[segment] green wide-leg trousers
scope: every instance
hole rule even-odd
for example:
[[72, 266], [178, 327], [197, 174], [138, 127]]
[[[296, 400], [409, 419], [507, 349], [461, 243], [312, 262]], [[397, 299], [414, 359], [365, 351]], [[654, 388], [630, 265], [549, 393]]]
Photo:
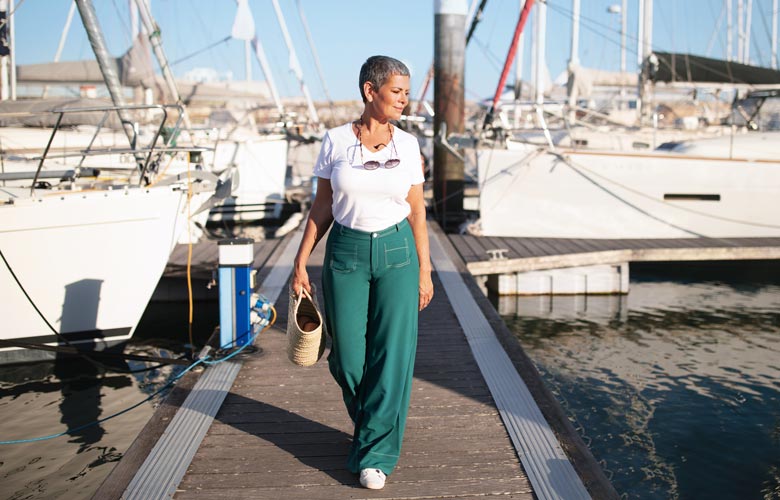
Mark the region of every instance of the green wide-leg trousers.
[[355, 425], [353, 440], [347, 463], [353, 473], [365, 468], [377, 468], [389, 475], [397, 463], [401, 448], [410, 398], [417, 341], [419, 266], [413, 235], [409, 223], [405, 220], [384, 230], [372, 233], [349, 229], [335, 222], [328, 238], [322, 276], [326, 323], [333, 340], [328, 362], [331, 373], [341, 388], [346, 408]]

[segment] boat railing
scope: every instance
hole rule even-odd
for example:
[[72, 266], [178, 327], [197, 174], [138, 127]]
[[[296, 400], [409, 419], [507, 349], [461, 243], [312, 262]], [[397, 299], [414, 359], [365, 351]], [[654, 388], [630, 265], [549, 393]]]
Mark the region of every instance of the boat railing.
[[[57, 115], [56, 121], [42, 154], [38, 160], [38, 164], [31, 187], [32, 195], [57, 132], [61, 129], [64, 115], [74, 113], [103, 113], [85, 150], [70, 154], [65, 153], [60, 157], [81, 157], [75, 169], [77, 173], [88, 156], [112, 154], [131, 154], [135, 157], [139, 167], [139, 185], [143, 184], [151, 163], [153, 155], [168, 152], [192, 151], [193, 148], [176, 148], [170, 146], [181, 129], [183, 114], [183, 107], [179, 104], [154, 104], [150, 105], [134, 105], [90, 107], [59, 109], [55, 109], [48, 112]], [[130, 144], [128, 149], [111, 148], [99, 150], [92, 149], [94, 144], [112, 112], [129, 111], [142, 111], [157, 110], [161, 112], [160, 124], [155, 127], [152, 139], [147, 147], [138, 147], [138, 126], [136, 122], [128, 123], [122, 119], [121, 124], [128, 130], [132, 130], [132, 135], [128, 136]], [[178, 116], [168, 137], [164, 137], [163, 131], [167, 122], [170, 108], [178, 110]], [[158, 140], [163, 136], [163, 146], [157, 146]], [[207, 148], [194, 148], [200, 150]]]

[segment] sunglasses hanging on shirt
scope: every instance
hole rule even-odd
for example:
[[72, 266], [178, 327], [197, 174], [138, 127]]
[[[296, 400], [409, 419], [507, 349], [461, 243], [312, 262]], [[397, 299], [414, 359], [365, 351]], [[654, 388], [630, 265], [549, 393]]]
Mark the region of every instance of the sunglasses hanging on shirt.
[[390, 132], [390, 140], [391, 158], [383, 162], [374, 160], [364, 161], [363, 156], [363, 144], [361, 138], [361, 131], [363, 123], [361, 118], [358, 126], [357, 137], [359, 142], [361, 162], [366, 170], [375, 170], [382, 166], [386, 169], [391, 169], [397, 167], [400, 163], [400, 159], [397, 158], [398, 154], [394, 142], [392, 129], [388, 123], [388, 127]]

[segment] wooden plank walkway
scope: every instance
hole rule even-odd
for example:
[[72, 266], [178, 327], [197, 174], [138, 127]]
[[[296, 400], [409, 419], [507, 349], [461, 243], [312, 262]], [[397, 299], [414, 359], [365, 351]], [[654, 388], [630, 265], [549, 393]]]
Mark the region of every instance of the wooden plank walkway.
[[[466, 235], [450, 235], [449, 238], [473, 275], [501, 274], [548, 269], [629, 262], [650, 261], [756, 260], [780, 259], [780, 238], [691, 238], [669, 239], [580, 239], [489, 237]], [[498, 258], [490, 257], [499, 250]]]
[[[344, 464], [352, 429], [325, 361], [306, 369], [293, 366], [285, 358], [283, 329], [272, 329], [255, 342], [260, 350], [207, 369], [193, 385], [198, 374], [190, 372], [165, 402], [97, 492], [94, 498], [228, 498], [478, 498], [492, 497], [556, 499], [579, 498], [618, 499], [617, 494], [513, 335], [481, 292], [447, 237], [434, 223], [430, 226], [437, 296], [421, 317], [415, 382], [405, 443], [398, 469], [381, 492], [362, 489]], [[286, 323], [286, 282], [300, 232], [280, 240], [257, 277], [269, 299], [277, 302], [279, 326]], [[322, 246], [313, 255], [312, 279], [319, 281]], [[531, 471], [530, 482], [522, 467]]]
[[[500, 495], [504, 498], [531, 499], [534, 495], [487, 387], [440, 282], [434, 278], [438, 293], [429, 307], [421, 314], [419, 343], [412, 400], [402, 458], [383, 491], [372, 491], [361, 488], [355, 475], [346, 470], [345, 462], [352, 431], [351, 423], [343, 407], [339, 389], [329, 374], [324, 359], [312, 368], [295, 367], [285, 358], [283, 333], [275, 328], [266, 333], [256, 343], [264, 350], [262, 355], [248, 358], [178, 488], [176, 498], [294, 498], [316, 499], [357, 498], [483, 498]], [[312, 257], [311, 276], [318, 282], [323, 249], [322, 244]], [[284, 293], [277, 304], [279, 326], [286, 323], [287, 299]]]

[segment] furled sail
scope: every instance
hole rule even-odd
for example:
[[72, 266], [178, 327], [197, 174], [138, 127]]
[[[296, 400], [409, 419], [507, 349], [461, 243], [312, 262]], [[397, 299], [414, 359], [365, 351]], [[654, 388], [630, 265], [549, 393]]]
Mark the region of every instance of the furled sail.
[[[36, 84], [45, 85], [68, 84], [104, 84], [104, 78], [96, 59], [77, 61], [55, 62], [39, 64], [17, 65], [17, 83], [22, 84]], [[131, 48], [122, 56], [116, 59], [121, 84], [127, 86], [141, 86], [149, 88], [155, 86], [155, 77], [148, 39], [144, 36], [139, 34]]]
[[780, 71], [768, 68], [743, 64], [736, 62], [680, 53], [658, 52], [653, 52], [649, 59], [650, 79], [654, 82], [697, 82], [760, 85], [780, 85]]

